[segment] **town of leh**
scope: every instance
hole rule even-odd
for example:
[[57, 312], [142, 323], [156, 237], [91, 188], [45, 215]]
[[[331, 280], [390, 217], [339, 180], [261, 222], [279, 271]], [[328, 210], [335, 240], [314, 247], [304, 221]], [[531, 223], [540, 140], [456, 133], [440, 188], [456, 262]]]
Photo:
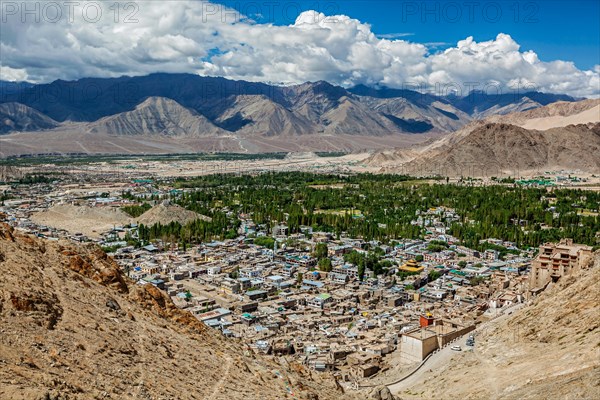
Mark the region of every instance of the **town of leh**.
[[142, 399], [147, 400], [409, 400], [538, 400], [593, 400], [600, 398], [600, 3], [595, 1], [289, 1], [172, 0], [168, 1], [0, 1], [0, 400]]

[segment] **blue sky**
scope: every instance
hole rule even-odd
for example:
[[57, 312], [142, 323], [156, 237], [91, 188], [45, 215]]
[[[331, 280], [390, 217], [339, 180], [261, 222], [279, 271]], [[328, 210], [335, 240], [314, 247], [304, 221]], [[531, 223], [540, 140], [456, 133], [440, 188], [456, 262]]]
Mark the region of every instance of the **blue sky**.
[[[278, 25], [292, 25], [299, 11], [315, 10], [328, 15], [343, 14], [372, 25], [373, 32], [381, 35], [398, 33], [412, 34], [401, 38], [412, 42], [438, 44], [432, 51], [455, 45], [458, 41], [472, 35], [477, 42], [494, 39], [498, 33], [507, 33], [521, 45], [521, 51], [534, 50], [543, 61], [560, 60], [573, 61], [579, 69], [590, 69], [600, 63], [600, 1], [594, 0], [564, 1], [553, 0], [533, 1], [500, 0], [446, 1], [360, 0], [331, 1], [323, 0], [269, 0], [249, 1], [228, 0], [219, 2], [250, 15], [257, 9], [261, 10], [264, 18], [256, 18], [256, 22], [265, 23], [272, 22]], [[479, 5], [470, 6], [471, 2]]]

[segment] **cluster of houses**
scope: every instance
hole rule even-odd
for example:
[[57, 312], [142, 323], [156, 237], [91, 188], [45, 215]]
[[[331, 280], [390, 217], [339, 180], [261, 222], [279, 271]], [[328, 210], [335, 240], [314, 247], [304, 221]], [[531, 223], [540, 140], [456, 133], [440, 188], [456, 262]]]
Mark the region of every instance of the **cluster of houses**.
[[[168, 292], [178, 306], [188, 310], [208, 326], [226, 336], [240, 339], [256, 353], [293, 356], [317, 371], [333, 371], [345, 380], [356, 381], [390, 368], [391, 358], [388, 354], [398, 352], [402, 361], [408, 363], [419, 362], [431, 352], [471, 330], [487, 310], [505, 307], [523, 301], [527, 291], [529, 257], [516, 257], [504, 261], [468, 255], [468, 249], [450, 244], [448, 248], [453, 255], [446, 258], [428, 257], [427, 246], [431, 240], [452, 242], [456, 240], [448, 235], [431, 234], [424, 240], [405, 240], [393, 247], [351, 238], [332, 239], [332, 235], [307, 230], [303, 241], [293, 247], [286, 247], [284, 239], [290, 239], [286, 230], [282, 225], [275, 233], [282, 241], [272, 249], [255, 245], [243, 233], [236, 239], [207, 243], [191, 247], [185, 251], [162, 248], [160, 243], [141, 248], [123, 247], [112, 254], [132, 278], [141, 284], [152, 284]], [[365, 245], [381, 247], [385, 253], [382, 258], [391, 261], [393, 266], [386, 274], [377, 276], [373, 271], [366, 270], [364, 278], [360, 282], [358, 267], [344, 261], [343, 255], [351, 251], [364, 252]], [[327, 272], [319, 270], [313, 250], [317, 243], [326, 243], [333, 268]], [[246, 219], [241, 228], [244, 232], [261, 233], [260, 229]], [[486, 278], [474, 286], [472, 279], [479, 277]], [[411, 272], [401, 280], [396, 272]], [[431, 280], [431, 271], [436, 271], [437, 279]], [[424, 314], [429, 322], [423, 325]], [[459, 252], [466, 256], [456, 257]]]
[[[317, 371], [332, 371], [345, 381], [356, 381], [374, 376], [390, 368], [398, 359], [407, 364], [419, 362], [432, 352], [473, 329], [486, 311], [509, 306], [522, 301], [528, 292], [528, 274], [531, 256], [523, 252], [500, 261], [497, 251], [478, 252], [460, 245], [447, 231], [449, 224], [459, 218], [453, 210], [441, 207], [418, 213], [412, 223], [422, 225], [426, 231], [425, 240], [400, 240], [393, 245], [342, 236], [336, 239], [331, 233], [314, 231], [311, 227], [301, 227], [300, 232], [292, 234], [283, 222], [269, 230], [253, 222], [250, 215], [239, 215], [240, 223], [238, 238], [195, 245], [184, 250], [159, 241], [136, 248], [121, 240], [127, 231], [135, 237], [135, 226], [116, 227], [98, 240], [100, 244], [118, 244], [111, 254], [130, 278], [142, 285], [153, 285], [167, 292], [178, 306], [191, 312], [196, 318], [225, 336], [242, 340], [253, 352], [293, 357]], [[32, 210], [46, 208], [60, 196], [69, 201], [69, 194], [46, 197], [44, 193], [36, 193], [17, 203], [5, 205], [1, 210], [9, 215], [10, 223], [25, 231], [50, 237], [64, 236], [75, 241], [87, 238], [35, 225], [29, 219]], [[375, 248], [379, 249], [381, 259], [389, 261], [390, 268], [381, 275], [367, 268], [361, 281], [359, 267], [344, 260], [344, 255], [353, 251], [363, 253]], [[90, 192], [86, 200], [100, 207], [117, 207], [127, 203], [118, 196], [99, 196]], [[314, 250], [318, 243], [325, 243], [332, 267], [326, 271], [320, 270]], [[272, 249], [254, 244], [254, 238], [267, 235], [276, 239]], [[429, 251], [431, 242], [447, 244], [439, 251]], [[509, 247], [515, 244], [489, 239], [494, 244]], [[140, 186], [148, 185], [148, 192], [154, 191], [149, 182], [139, 181]]]

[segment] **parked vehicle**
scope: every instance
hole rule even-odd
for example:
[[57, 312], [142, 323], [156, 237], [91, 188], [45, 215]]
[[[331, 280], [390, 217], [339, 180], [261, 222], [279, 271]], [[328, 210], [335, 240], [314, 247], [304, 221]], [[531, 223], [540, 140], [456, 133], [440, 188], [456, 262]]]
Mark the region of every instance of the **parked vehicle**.
[[462, 348], [461, 347], [457, 345], [453, 345], [452, 347], [451, 345], [451, 350], [456, 351], [462, 351]]

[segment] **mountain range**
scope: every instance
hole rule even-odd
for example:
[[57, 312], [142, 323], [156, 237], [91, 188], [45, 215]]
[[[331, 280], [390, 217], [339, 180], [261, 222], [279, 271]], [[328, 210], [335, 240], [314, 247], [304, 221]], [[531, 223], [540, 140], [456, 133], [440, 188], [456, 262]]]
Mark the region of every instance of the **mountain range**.
[[[572, 102], [577, 100], [569, 96], [534, 92], [527, 93], [491, 94], [472, 92], [465, 96], [441, 96], [404, 89], [374, 88], [361, 85], [348, 89], [322, 81], [289, 86], [280, 86], [187, 74], [156, 73], [147, 76], [111, 78], [87, 78], [74, 81], [59, 80], [46, 84], [38, 84], [2, 82], [0, 86], [0, 157], [23, 154], [58, 153], [158, 153], [212, 151], [240, 152], [293, 151], [354, 151], [412, 145], [460, 130], [474, 121], [492, 116], [531, 110], [559, 101]], [[32, 141], [31, 132], [40, 134]]]
[[[537, 93], [490, 95], [475, 91], [464, 97], [449, 96], [443, 97], [409, 90], [381, 89], [358, 86], [347, 90], [323, 81], [286, 87], [186, 74], [169, 74], [160, 73], [139, 77], [103, 78], [87, 78], [76, 81], [57, 81], [40, 85], [5, 83], [0, 86], [0, 103], [21, 103], [58, 122], [93, 122], [105, 117], [134, 111], [150, 97], [162, 97], [170, 99], [184, 107], [206, 117], [212, 124], [231, 132], [237, 132], [246, 127], [245, 133], [272, 135], [328, 132], [365, 133], [376, 135], [400, 133], [421, 133], [433, 130], [446, 132], [470, 121], [473, 116], [480, 116], [492, 112], [501, 114], [503, 110], [520, 111], [561, 100], [574, 101], [568, 96]], [[285, 130], [285, 124], [292, 122], [297, 130]], [[12, 117], [17, 119], [20, 114], [17, 109]]]

